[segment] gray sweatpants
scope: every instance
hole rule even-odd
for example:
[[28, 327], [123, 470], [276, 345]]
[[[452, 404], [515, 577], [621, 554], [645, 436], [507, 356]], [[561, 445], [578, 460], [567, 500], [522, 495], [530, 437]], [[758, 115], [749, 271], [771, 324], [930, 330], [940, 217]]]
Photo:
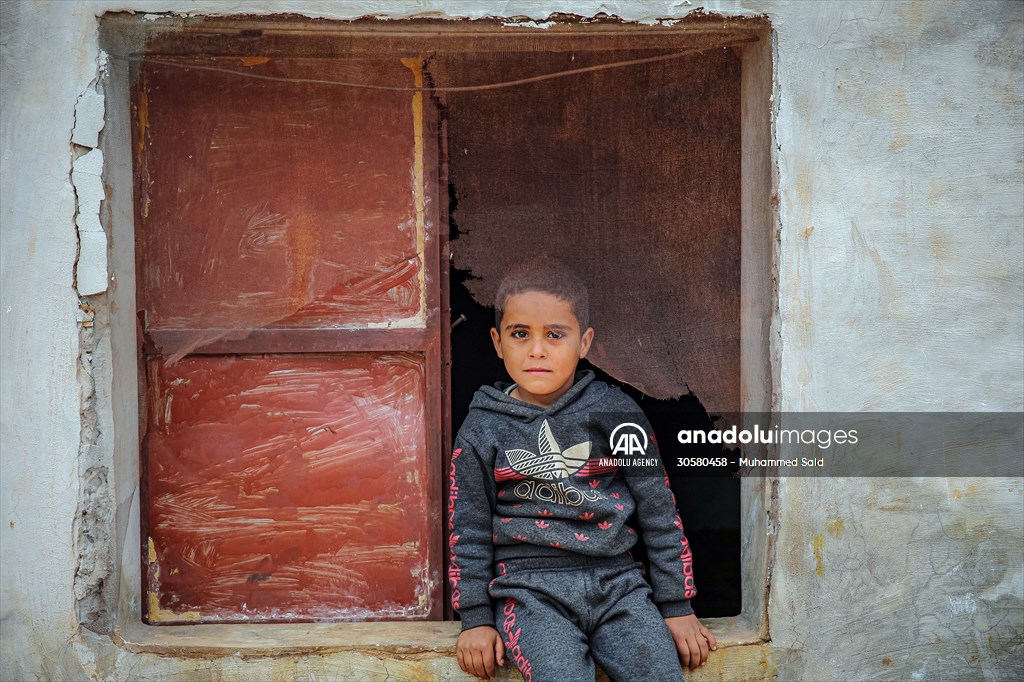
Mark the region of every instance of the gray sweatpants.
[[495, 603], [496, 626], [504, 641], [506, 658], [517, 666], [527, 682], [594, 682], [596, 661], [613, 681], [681, 681], [683, 674], [674, 642], [662, 616], [650, 599], [651, 589], [630, 557], [624, 554], [613, 558], [571, 557], [548, 557], [509, 559], [497, 564], [497, 577], [490, 583], [489, 592]]

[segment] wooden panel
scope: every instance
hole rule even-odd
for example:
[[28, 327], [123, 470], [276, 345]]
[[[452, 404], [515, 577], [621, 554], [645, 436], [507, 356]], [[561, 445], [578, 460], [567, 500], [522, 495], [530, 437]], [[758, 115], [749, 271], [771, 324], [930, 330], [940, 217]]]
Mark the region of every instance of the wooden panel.
[[440, 524], [426, 423], [424, 355], [355, 353], [336, 356], [187, 357], [171, 365], [150, 362], [144, 484], [148, 622], [252, 621], [256, 620], [429, 618], [438, 616]]
[[162, 57], [142, 60], [135, 96], [134, 142], [136, 154], [137, 254], [140, 264], [140, 308], [146, 311], [145, 328], [204, 330], [187, 347], [161, 349], [167, 355], [181, 355], [207, 342], [258, 328], [310, 328], [346, 326], [424, 327], [425, 303], [422, 179], [422, 99], [409, 92], [392, 92], [317, 83], [327, 79], [413, 88], [419, 75], [419, 64], [395, 57], [332, 59]]

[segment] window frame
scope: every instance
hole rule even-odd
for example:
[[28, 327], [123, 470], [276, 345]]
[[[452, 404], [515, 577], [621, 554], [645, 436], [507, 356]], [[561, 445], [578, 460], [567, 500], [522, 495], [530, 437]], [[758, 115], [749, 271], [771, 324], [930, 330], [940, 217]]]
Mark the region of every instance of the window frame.
[[[141, 619], [142, 594], [139, 477], [139, 393], [141, 372], [136, 342], [134, 229], [129, 62], [112, 56], [105, 65], [99, 84], [106, 98], [106, 124], [101, 140], [107, 196], [102, 222], [110, 237], [111, 284], [108, 315], [111, 349], [109, 376], [115, 432], [111, 469], [116, 500], [113, 581], [117, 588], [112, 639], [121, 647], [138, 652], [210, 656], [240, 653], [250, 656], [350, 651], [366, 653], [367, 646], [380, 656], [421, 651], [453, 652], [459, 623], [448, 621], [222, 624], [196, 624], [185, 627], [146, 626]], [[502, 26], [499, 21], [446, 21], [424, 20], [315, 23], [310, 20], [242, 17], [210, 20], [170, 17], [150, 22], [128, 14], [108, 14], [100, 19], [100, 46], [109, 55], [143, 54], [153, 37], [175, 31], [186, 33], [196, 46], [229, 35], [238, 39], [275, 30], [284, 35], [308, 31], [355, 37], [370, 35], [399, 43], [443, 37], [470, 40], [499, 40], [514, 33], [520, 43], [541, 46], [552, 40], [595, 40], [624, 41], [640, 36], [670, 45], [682, 35], [721, 33], [723, 26], [757, 40], [734, 48], [741, 57], [742, 160], [741, 165], [741, 381], [744, 412], [769, 412], [777, 402], [779, 355], [777, 327], [777, 168], [774, 141], [774, 41], [770, 25], [763, 19], [700, 17], [669, 27], [593, 22], [568, 22], [551, 28]], [[769, 640], [768, 603], [776, 521], [777, 479], [749, 475], [741, 483], [741, 538], [742, 610], [739, 616], [705, 620], [723, 647], [763, 644]], [[441, 196], [435, 206], [441, 240], [432, 246], [439, 263], [448, 264], [446, 203]], [[437, 358], [443, 379], [442, 405], [447, 405], [448, 333], [444, 326]], [[441, 325], [447, 320], [447, 267], [440, 267], [441, 299], [435, 301]], [[449, 408], [426, 416], [441, 428], [443, 444], [451, 443]], [[319, 350], [341, 350], [325, 339]], [[424, 168], [436, 174], [440, 164], [425, 162]], [[217, 343], [204, 352], [219, 352]]]

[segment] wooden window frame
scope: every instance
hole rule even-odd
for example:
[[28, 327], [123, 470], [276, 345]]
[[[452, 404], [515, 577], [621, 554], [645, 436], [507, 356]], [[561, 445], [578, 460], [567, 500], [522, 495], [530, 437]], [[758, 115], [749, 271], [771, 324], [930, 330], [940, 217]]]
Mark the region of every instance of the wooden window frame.
[[[780, 356], [774, 335], [776, 303], [777, 183], [773, 122], [773, 34], [766, 20], [705, 16], [670, 27], [568, 22], [549, 29], [503, 26], [500, 21], [313, 22], [304, 18], [160, 19], [148, 22], [129, 14], [107, 14], [100, 22], [101, 48], [111, 56], [99, 82], [106, 99], [106, 124], [100, 144], [105, 156], [104, 181], [108, 191], [103, 223], [111, 239], [110, 268], [111, 396], [114, 424], [113, 480], [117, 505], [114, 583], [119, 586], [112, 639], [127, 651], [202, 656], [236, 655], [255, 656], [373, 650], [379, 655], [453, 651], [458, 623], [446, 621], [257, 624], [200, 624], [172, 628], [144, 625], [141, 618], [139, 459], [139, 375], [136, 338], [134, 236], [130, 118], [130, 56], [142, 54], [162, 35], [177, 34], [185, 45], [200, 51], [229, 42], [240, 44], [259, 36], [271, 45], [285, 44], [296, 35], [328, 35], [346, 49], [357, 49], [361, 38], [371, 37], [402, 49], [463, 41], [479, 50], [481, 42], [499, 44], [514, 31], [519, 48], [543, 49], [554, 41], [592, 45], [595, 39], [610, 47], [631, 46], [634, 41], [671, 47], [687, 35], [748, 36], [753, 41], [736, 49], [741, 57], [742, 140], [741, 375], [744, 411], [763, 412], [772, 409]], [[774, 550], [777, 479], [749, 477], [743, 481], [741, 493], [743, 604], [741, 615], [705, 621], [718, 636], [720, 647], [765, 644], [770, 638], [767, 607]], [[304, 330], [304, 350], [403, 350], [423, 341], [426, 330], [389, 330], [387, 343], [377, 331], [333, 330], [312, 334]], [[294, 350], [293, 330], [262, 330], [243, 341], [219, 341], [200, 351], [209, 353]], [[447, 267], [440, 267], [441, 297], [427, 302], [437, 323], [445, 325], [431, 361], [439, 376], [447, 377]], [[427, 417], [443, 431], [442, 442], [450, 443], [450, 411], [439, 406]], [[434, 262], [447, 263], [447, 243], [432, 244]], [[446, 380], [431, 384], [447, 405]], [[444, 233], [446, 211], [440, 200], [437, 219]]]

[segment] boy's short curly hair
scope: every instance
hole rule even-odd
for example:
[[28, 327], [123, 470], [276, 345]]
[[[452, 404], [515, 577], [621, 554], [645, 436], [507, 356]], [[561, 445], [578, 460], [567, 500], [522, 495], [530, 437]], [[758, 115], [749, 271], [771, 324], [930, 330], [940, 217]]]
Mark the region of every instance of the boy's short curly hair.
[[563, 262], [552, 258], [543, 258], [522, 263], [510, 269], [500, 284], [495, 297], [495, 328], [500, 331], [504, 307], [511, 296], [525, 292], [534, 291], [551, 294], [568, 302], [579, 324], [581, 333], [589, 327], [589, 297], [587, 287], [577, 273]]

